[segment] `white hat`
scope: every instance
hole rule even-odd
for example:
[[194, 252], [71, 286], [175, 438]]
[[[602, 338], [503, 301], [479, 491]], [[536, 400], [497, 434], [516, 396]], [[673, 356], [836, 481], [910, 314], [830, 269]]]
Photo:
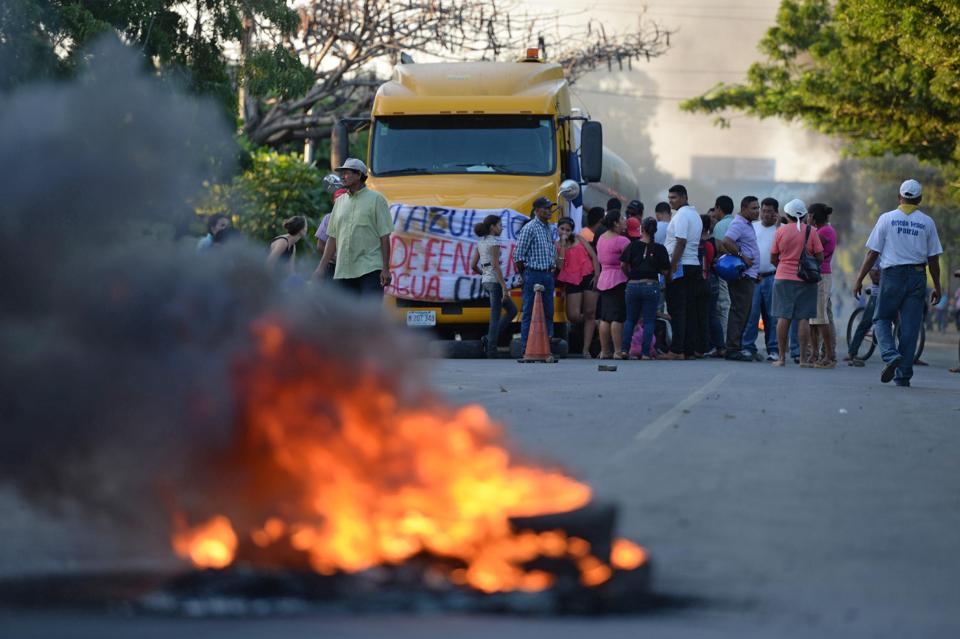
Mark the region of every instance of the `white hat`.
[[910, 199], [920, 197], [922, 192], [922, 187], [920, 183], [913, 179], [908, 179], [900, 185], [899, 193], [902, 197]]
[[346, 169], [356, 171], [364, 175], [368, 173], [366, 165], [361, 160], [354, 158], [348, 158], [336, 170]]
[[793, 199], [784, 206], [784, 212], [790, 216], [798, 219], [807, 215], [807, 209], [805, 203], [799, 199]]
[[793, 199], [784, 206], [784, 212], [791, 217], [795, 218], [797, 222], [797, 228], [800, 229], [800, 219], [807, 215], [807, 208], [804, 202], [799, 199]]

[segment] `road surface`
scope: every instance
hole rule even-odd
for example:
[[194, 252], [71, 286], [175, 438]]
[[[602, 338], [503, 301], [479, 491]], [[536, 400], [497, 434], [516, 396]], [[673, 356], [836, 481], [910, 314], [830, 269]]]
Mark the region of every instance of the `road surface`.
[[[620, 532], [647, 545], [656, 561], [656, 588], [662, 592], [700, 598], [703, 606], [648, 616], [595, 619], [444, 616], [302, 617], [261, 620], [189, 620], [64, 613], [13, 612], [0, 615], [2, 637], [219, 637], [472, 638], [549, 636], [553, 639], [627, 637], [960, 637], [960, 469], [960, 376], [945, 371], [956, 363], [956, 333], [932, 338], [924, 357], [933, 366], [917, 368], [912, 389], [879, 384], [879, 357], [859, 369], [842, 366], [834, 370], [775, 369], [764, 363], [712, 362], [620, 362], [617, 372], [598, 372], [596, 361], [566, 360], [554, 365], [521, 365], [509, 360], [438, 361], [433, 374], [435, 385], [454, 403], [480, 403], [507, 425], [511, 438], [521, 450], [561, 463], [593, 486], [598, 496], [621, 505]], [[17, 511], [7, 495], [6, 550], [0, 550], [0, 570], [83, 557], [85, 541], [79, 533], [64, 547], [59, 524]]]

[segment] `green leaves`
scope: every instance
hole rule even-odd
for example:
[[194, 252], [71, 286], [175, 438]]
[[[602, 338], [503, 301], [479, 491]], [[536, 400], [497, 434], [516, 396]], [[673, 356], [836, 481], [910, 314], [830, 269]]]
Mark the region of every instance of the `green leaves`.
[[925, 160], [948, 163], [960, 159], [960, 33], [960, 7], [951, 0], [924, 0], [907, 4], [890, 0], [840, 0], [833, 6], [826, 0], [783, 0], [776, 24], [759, 45], [769, 60], [753, 65], [743, 85], [719, 85], [703, 96], [682, 103], [681, 109], [719, 114], [731, 109], [759, 116], [801, 120], [814, 129], [846, 139], [855, 154], [863, 156], [912, 153]]
[[265, 241], [283, 233], [282, 224], [283, 220], [294, 215], [307, 216], [309, 226], [316, 225], [324, 213], [331, 209], [332, 202], [322, 183], [323, 173], [310, 165], [305, 164], [298, 154], [284, 154], [260, 148], [250, 155], [251, 165], [228, 184], [216, 184], [209, 186], [207, 198], [197, 206], [197, 213], [202, 216], [221, 212], [232, 217], [236, 226], [250, 238]]
[[243, 75], [250, 93], [261, 98], [276, 98], [284, 100], [305, 94], [315, 82], [315, 74], [304, 66], [293, 52], [281, 45], [277, 45], [274, 49], [259, 49], [250, 56], [245, 66]]
[[[105, 33], [115, 33], [120, 39], [143, 52], [145, 65], [162, 74], [182, 77], [184, 83], [197, 93], [214, 96], [220, 100], [230, 118], [237, 112], [234, 82], [225, 52], [238, 46], [244, 34], [244, 16], [258, 23], [269, 23], [281, 34], [291, 33], [298, 25], [299, 15], [282, 0], [120, 0], [85, 2], [74, 0], [1, 0], [0, 5], [0, 91], [12, 89], [26, 82], [68, 75], [76, 66], [87, 46]], [[305, 77], [309, 73], [294, 56], [278, 47], [277, 51], [260, 52], [258, 60], [244, 66], [254, 72], [258, 83], [266, 87], [266, 96], [294, 95], [305, 91]]]

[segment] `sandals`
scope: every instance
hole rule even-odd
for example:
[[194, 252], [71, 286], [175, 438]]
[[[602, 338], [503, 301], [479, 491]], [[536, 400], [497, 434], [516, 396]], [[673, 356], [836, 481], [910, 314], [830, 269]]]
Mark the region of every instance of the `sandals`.
[[618, 352], [615, 352], [612, 357], [612, 359], [617, 360], [629, 360], [630, 358], [629, 354], [622, 351]]
[[603, 360], [607, 360], [614, 359], [614, 355], [613, 353], [609, 353], [601, 352], [599, 356], [599, 359]]
[[784, 367], [785, 365], [785, 361], [783, 360], [778, 359], [771, 362], [771, 366], [776, 367]]

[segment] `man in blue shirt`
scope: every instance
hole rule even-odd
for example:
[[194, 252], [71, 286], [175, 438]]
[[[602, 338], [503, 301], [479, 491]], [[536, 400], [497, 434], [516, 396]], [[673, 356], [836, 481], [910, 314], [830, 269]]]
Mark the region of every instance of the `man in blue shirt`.
[[726, 329], [726, 359], [741, 361], [753, 361], [752, 355], [743, 352], [742, 335], [751, 311], [754, 289], [759, 278], [758, 274], [760, 257], [756, 234], [751, 222], [758, 220], [760, 209], [758, 198], [754, 196], [748, 196], [742, 199], [740, 212], [728, 226], [721, 242], [721, 248], [727, 253], [740, 257], [747, 266], [740, 279], [728, 282], [730, 305], [728, 323]]
[[[726, 195], [721, 195], [716, 198], [714, 207], [717, 220], [713, 229], [713, 234], [717, 241], [721, 253], [723, 253], [722, 241], [730, 225], [734, 220], [734, 204], [732, 198]], [[716, 307], [721, 325], [725, 333], [727, 328], [731, 303], [728, 285], [727, 281], [720, 278], [719, 283], [718, 302]]]
[[532, 219], [522, 227], [518, 235], [514, 251], [514, 260], [516, 269], [522, 276], [521, 352], [525, 352], [535, 297], [534, 285], [539, 284], [544, 286], [542, 299], [548, 336], [552, 338], [553, 331], [554, 285], [554, 271], [556, 263], [556, 250], [549, 222], [555, 204], [546, 197], [539, 197], [533, 204]]

